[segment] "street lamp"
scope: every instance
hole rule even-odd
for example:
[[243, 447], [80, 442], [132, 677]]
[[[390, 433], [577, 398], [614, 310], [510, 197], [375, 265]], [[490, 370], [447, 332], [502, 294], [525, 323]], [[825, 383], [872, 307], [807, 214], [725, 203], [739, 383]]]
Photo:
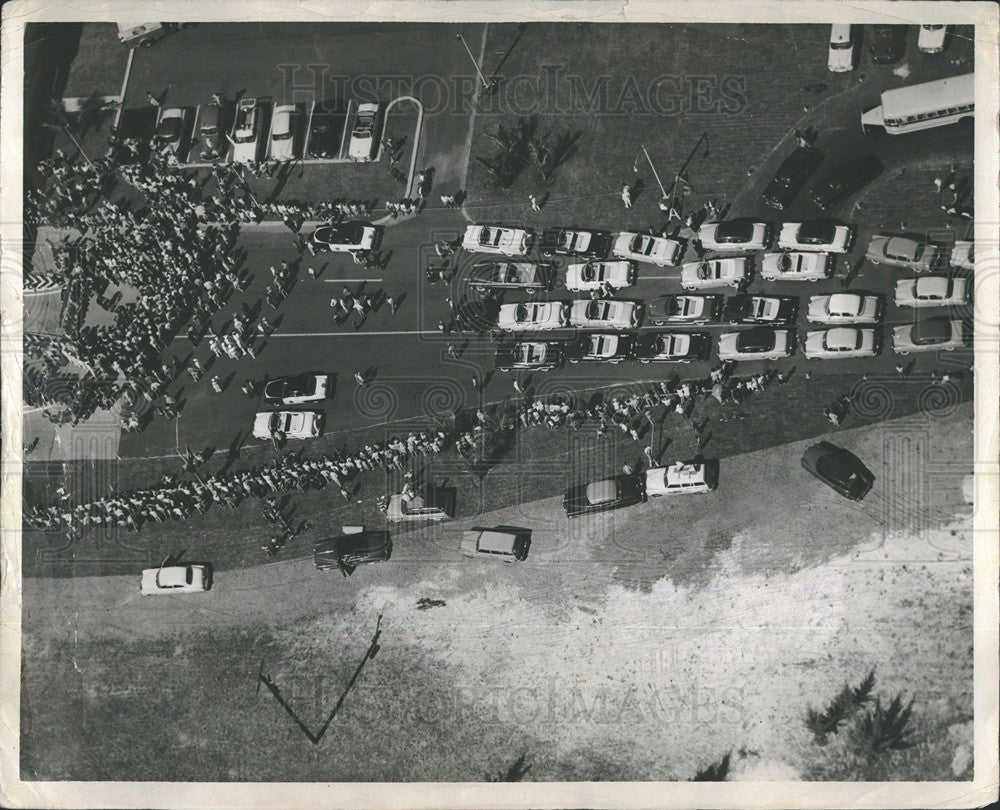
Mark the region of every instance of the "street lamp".
[[[667, 193], [656, 170], [645, 146], [641, 144], [641, 149], [646, 158], [658, 185], [661, 191], [661, 196], [660, 209], [666, 211], [669, 207], [667, 200]], [[633, 167], [637, 172], [637, 164]]]
[[458, 33], [456, 37], [462, 44], [466, 51], [475, 70], [483, 85], [484, 93], [488, 94], [494, 91], [496, 84], [495, 80], [488, 80], [482, 72], [476, 60], [462, 34]]

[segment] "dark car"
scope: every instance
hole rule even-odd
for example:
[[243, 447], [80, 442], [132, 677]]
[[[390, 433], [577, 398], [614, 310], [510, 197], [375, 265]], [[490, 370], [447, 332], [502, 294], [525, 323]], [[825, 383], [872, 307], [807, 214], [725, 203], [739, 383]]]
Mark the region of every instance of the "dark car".
[[625, 333], [593, 333], [579, 336], [566, 347], [566, 356], [572, 364], [581, 361], [603, 361], [615, 364], [633, 357], [635, 346], [635, 336]]
[[867, 155], [861, 158], [839, 165], [830, 171], [812, 190], [812, 199], [819, 208], [826, 209], [840, 202], [861, 189], [884, 171], [884, 165], [872, 155]]
[[[144, 107], [123, 109], [117, 128], [112, 128], [111, 137], [114, 144], [114, 156], [116, 161], [121, 164], [144, 162], [148, 159], [149, 151], [149, 144], [157, 125], [157, 108], [151, 104]], [[124, 140], [135, 141], [136, 152], [121, 145]]]
[[647, 322], [657, 325], [670, 323], [683, 324], [695, 324], [712, 323], [718, 321], [722, 310], [723, 296], [714, 294], [707, 295], [697, 294], [667, 294], [660, 301], [652, 304], [647, 318]]
[[339, 154], [347, 121], [346, 109], [333, 100], [319, 103], [314, 109], [311, 118], [307, 148], [308, 157], [326, 159], [336, 158]]
[[763, 198], [766, 203], [780, 210], [788, 206], [823, 160], [823, 153], [811, 146], [796, 148], [782, 163], [776, 172], [774, 178], [763, 191]]
[[611, 246], [611, 232], [569, 228], [553, 228], [543, 231], [539, 244], [539, 250], [544, 256], [562, 255], [601, 259], [606, 256]]
[[712, 344], [711, 336], [706, 332], [656, 332], [642, 334], [636, 342], [635, 357], [643, 363], [656, 361], [673, 362], [689, 362], [693, 360], [705, 360], [710, 356]]
[[872, 41], [868, 51], [872, 62], [878, 64], [890, 64], [899, 60], [905, 52], [907, 26], [901, 25], [876, 25], [872, 33]]
[[825, 441], [807, 448], [800, 462], [806, 470], [846, 498], [853, 500], [861, 500], [871, 489], [875, 479], [874, 475], [853, 453]]
[[614, 509], [639, 503], [647, 500], [644, 482], [644, 477], [633, 475], [620, 475], [588, 484], [577, 485], [568, 489], [564, 496], [564, 507], [568, 517]]
[[726, 302], [723, 311], [723, 319], [729, 323], [741, 324], [791, 325], [796, 321], [799, 307], [799, 298], [792, 296], [758, 295], [739, 295], [730, 297]]
[[564, 344], [558, 341], [546, 341], [526, 340], [499, 344], [495, 354], [495, 367], [498, 371], [505, 372], [521, 369], [541, 371], [553, 369], [562, 365], [565, 354]]
[[385, 561], [390, 558], [392, 549], [391, 537], [388, 531], [363, 530], [355, 533], [346, 533], [341, 536], [320, 541], [314, 548], [314, 562], [317, 570], [329, 570], [335, 568], [341, 571], [345, 577], [353, 573], [358, 565]]

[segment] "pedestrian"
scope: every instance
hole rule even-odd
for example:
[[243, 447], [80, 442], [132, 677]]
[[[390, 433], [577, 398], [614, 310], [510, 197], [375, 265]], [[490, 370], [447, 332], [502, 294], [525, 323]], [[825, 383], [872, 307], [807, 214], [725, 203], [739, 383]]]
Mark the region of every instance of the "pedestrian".
[[148, 102], [152, 105], [157, 108], [161, 107], [161, 101], [149, 91], [147, 89], [146, 95]]
[[623, 185], [621, 192], [621, 198], [626, 209], [630, 209], [632, 207], [632, 203], [631, 188], [627, 183]]
[[530, 204], [533, 211], [536, 212], [541, 211], [537, 196], [532, 193], [529, 197]]
[[936, 195], [940, 195], [942, 191], [943, 181], [943, 177], [937, 176], [933, 181], [935, 188]]
[[358, 370], [356, 370], [353, 375], [356, 383], [360, 386], [364, 386], [366, 383], [366, 379], [364, 375]]
[[241, 388], [242, 392], [248, 397], [253, 397], [255, 394], [255, 387], [251, 379], [244, 382]]
[[458, 359], [458, 355], [456, 347], [452, 343], [448, 343], [446, 347], [446, 354], [450, 357]]
[[220, 93], [213, 93], [212, 98], [212, 102], [216, 104], [221, 106], [223, 102], [222, 98]]
[[895, 365], [895, 371], [901, 378], [905, 376], [905, 367], [901, 365]]
[[384, 301], [389, 310], [390, 317], [391, 316], [395, 315], [398, 304], [397, 300], [391, 296], [385, 296]]
[[223, 389], [221, 383], [220, 377], [216, 374], [211, 380], [211, 385], [213, 389], [216, 393], [222, 393]]
[[479, 381], [477, 376], [473, 375], [470, 382], [473, 389], [476, 390], [479, 388]]
[[523, 389], [521, 384], [517, 379], [513, 379], [513, 384], [514, 390], [519, 393], [523, 393]]

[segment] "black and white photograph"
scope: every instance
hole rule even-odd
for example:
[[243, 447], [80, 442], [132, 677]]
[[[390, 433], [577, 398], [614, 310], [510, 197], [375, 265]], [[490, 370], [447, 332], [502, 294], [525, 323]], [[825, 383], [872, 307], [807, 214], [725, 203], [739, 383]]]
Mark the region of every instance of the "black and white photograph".
[[998, 321], [998, 8], [990, 2], [486, 3], [11, 3], [3, 7], [2, 403], [3, 499], [0, 792], [7, 807], [980, 807], [997, 799]]

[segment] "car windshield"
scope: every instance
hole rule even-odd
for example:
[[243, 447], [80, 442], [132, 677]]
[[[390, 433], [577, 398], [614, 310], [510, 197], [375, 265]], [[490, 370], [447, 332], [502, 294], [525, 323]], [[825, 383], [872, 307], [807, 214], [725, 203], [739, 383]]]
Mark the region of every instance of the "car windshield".
[[698, 266], [697, 273], [697, 277], [702, 280], [707, 280], [715, 278], [719, 275], [720, 264], [712, 262], [703, 262]]
[[518, 304], [515, 309], [514, 317], [516, 322], [523, 323], [529, 321], [529, 312], [528, 307], [524, 304]]
[[772, 299], [761, 297], [756, 297], [751, 300], [750, 314], [754, 317], [759, 318], [772, 317], [775, 309], [775, 305]]
[[593, 301], [588, 303], [585, 312], [586, 318], [593, 320], [603, 319], [606, 318], [611, 306], [605, 302]]
[[581, 272], [581, 280], [587, 282], [592, 282], [598, 279], [598, 268], [589, 264], [584, 266]]
[[652, 249], [652, 240], [641, 234], [637, 234], [632, 240], [630, 244], [630, 251], [637, 254], [648, 254]]

